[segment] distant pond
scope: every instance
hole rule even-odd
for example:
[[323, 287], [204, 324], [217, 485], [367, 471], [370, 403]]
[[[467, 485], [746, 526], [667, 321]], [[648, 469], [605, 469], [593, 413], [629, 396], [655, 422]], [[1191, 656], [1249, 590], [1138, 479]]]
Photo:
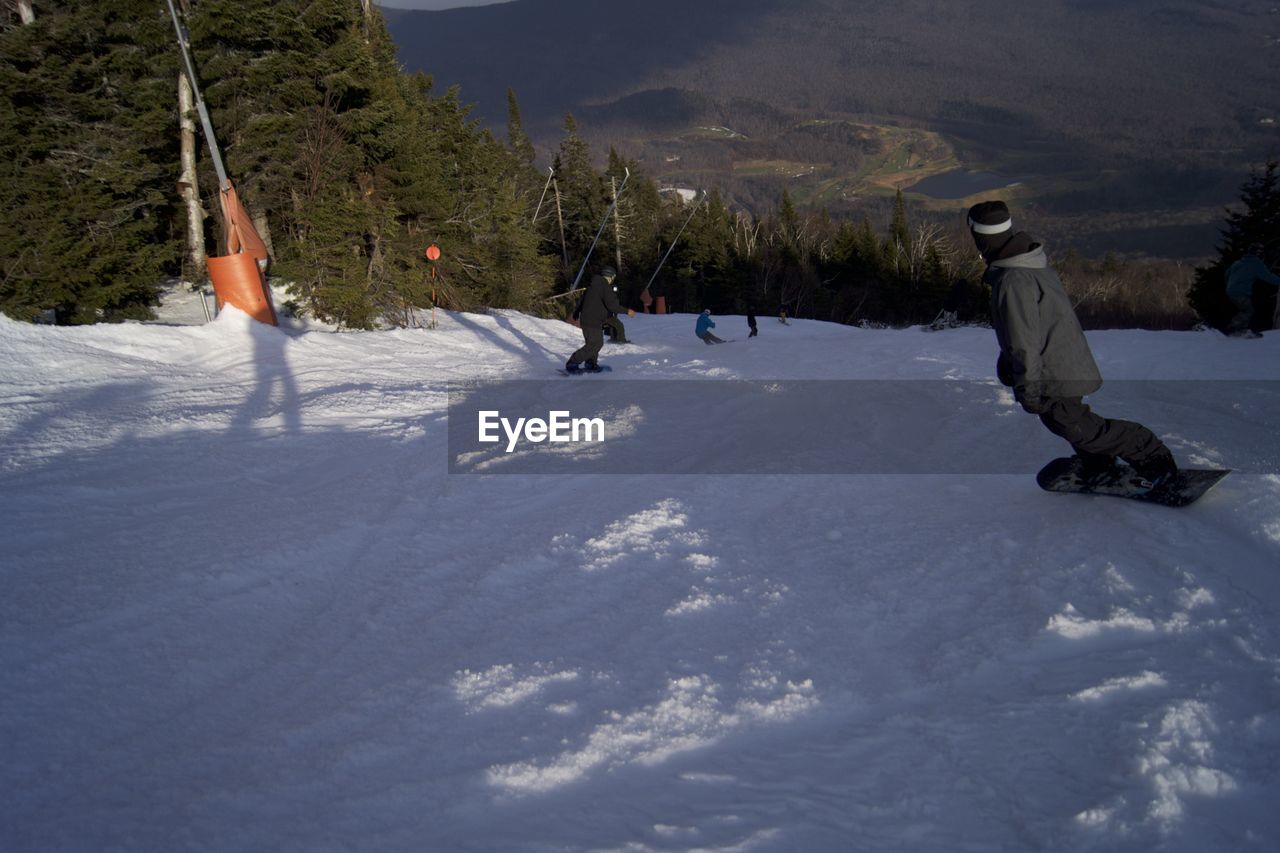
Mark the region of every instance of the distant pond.
[[949, 172], [927, 177], [905, 190], [940, 199], [958, 199], [981, 192], [1007, 187], [1017, 184], [1016, 180], [990, 172], [973, 172], [958, 168]]

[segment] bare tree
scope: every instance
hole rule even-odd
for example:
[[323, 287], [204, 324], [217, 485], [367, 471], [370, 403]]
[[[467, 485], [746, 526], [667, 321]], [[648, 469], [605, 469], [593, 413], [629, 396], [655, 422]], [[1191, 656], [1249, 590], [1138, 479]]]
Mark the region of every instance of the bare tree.
[[762, 223], [755, 220], [743, 211], [739, 211], [735, 213], [733, 224], [734, 249], [749, 257], [754, 257], [761, 237]]
[[35, 17], [32, 5], [31, 0], [16, 0], [16, 7], [21, 22], [24, 26], [34, 23]]

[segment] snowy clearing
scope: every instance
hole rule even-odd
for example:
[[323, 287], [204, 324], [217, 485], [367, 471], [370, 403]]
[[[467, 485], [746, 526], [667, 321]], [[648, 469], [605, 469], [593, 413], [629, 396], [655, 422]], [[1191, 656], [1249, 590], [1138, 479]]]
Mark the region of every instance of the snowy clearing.
[[[671, 850], [1273, 850], [1280, 846], [1280, 439], [1280, 333], [1245, 342], [1210, 333], [1090, 332], [1107, 385], [1093, 400], [1103, 415], [1140, 418], [1164, 437], [1182, 462], [1222, 464], [1237, 471], [1197, 505], [1182, 510], [1039, 491], [1021, 459], [1044, 462], [1068, 450], [995, 388], [987, 414], [903, 437], [961, 454], [1006, 448], [1018, 473], [520, 474], [450, 473], [448, 401], [451, 382], [549, 378], [581, 341], [578, 329], [509, 312], [440, 315], [439, 329], [340, 334], [297, 324], [277, 331], [230, 311], [209, 325], [31, 326], [0, 318], [0, 585], [0, 847], [6, 851]], [[997, 345], [989, 329], [868, 331], [817, 322], [760, 320], [761, 336], [747, 341], [743, 317], [716, 317], [725, 346], [706, 347], [693, 336], [693, 316], [628, 318], [629, 346], [605, 346], [613, 374], [555, 381], [991, 380]], [[673, 440], [711, 425], [733, 432], [727, 413], [693, 407], [663, 421]]]

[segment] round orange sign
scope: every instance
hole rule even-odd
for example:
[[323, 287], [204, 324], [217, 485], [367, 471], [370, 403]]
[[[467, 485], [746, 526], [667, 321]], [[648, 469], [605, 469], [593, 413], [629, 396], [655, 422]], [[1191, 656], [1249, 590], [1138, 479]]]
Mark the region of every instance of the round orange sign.
[[437, 261], [441, 256], [441, 251], [437, 245], [433, 244], [425, 250], [425, 257], [431, 261]]

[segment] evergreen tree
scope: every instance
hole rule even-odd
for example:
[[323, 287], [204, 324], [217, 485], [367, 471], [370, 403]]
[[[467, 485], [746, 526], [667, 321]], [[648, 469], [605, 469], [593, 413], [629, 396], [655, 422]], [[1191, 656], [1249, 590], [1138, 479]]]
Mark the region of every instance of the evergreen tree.
[[[602, 182], [592, 165], [588, 146], [578, 133], [576, 121], [571, 114], [565, 116], [564, 129], [565, 133], [556, 156], [556, 172], [564, 218], [565, 240], [570, 267], [563, 272], [566, 284], [571, 284], [579, 271], [610, 203], [606, 190], [607, 182]], [[593, 264], [607, 263], [594, 256]]]
[[[394, 48], [375, 9], [340, 0], [247, 0], [253, 9], [203, 3], [201, 17], [193, 25], [216, 126], [226, 138], [228, 168], [254, 214], [266, 214], [285, 237], [276, 242], [276, 274], [289, 280], [304, 306], [324, 318], [351, 327], [413, 322], [413, 308], [429, 306], [433, 285], [439, 301], [451, 307], [526, 305], [549, 284], [548, 265], [539, 258], [530, 224], [527, 164], [469, 118], [455, 88], [435, 97], [429, 77], [406, 77], [396, 65]], [[429, 282], [421, 252], [433, 241], [443, 250], [438, 279]]]
[[536, 151], [531, 141], [524, 130], [520, 110], [514, 90], [509, 88], [507, 93], [508, 105], [508, 140], [510, 148], [517, 161], [521, 164], [527, 166], [529, 170], [535, 170]]
[[59, 322], [74, 323], [149, 317], [161, 279], [178, 267], [178, 252], [169, 239], [175, 209], [172, 188], [176, 179], [177, 137], [174, 115], [177, 69], [172, 29], [163, 5], [140, 9], [131, 0], [72, 0], [41, 6], [32, 24], [0, 31], [0, 185], [0, 311], [27, 320], [53, 309]]
[[888, 267], [896, 273], [901, 275], [903, 268], [908, 262], [907, 257], [911, 241], [905, 206], [905, 201], [902, 191], [898, 189], [895, 196], [894, 210], [887, 241], [884, 248], [884, 253]]
[[881, 246], [868, 217], [864, 215], [859, 226], [842, 222], [836, 237], [830, 275], [836, 288], [831, 307], [831, 319], [837, 322], [855, 323], [869, 315], [876, 315], [883, 310], [881, 267], [882, 263]]
[[881, 270], [877, 262], [880, 254], [879, 243], [869, 216], [864, 214], [857, 234], [855, 243], [857, 254], [869, 267], [869, 271], [879, 274]]
[[[611, 147], [605, 177], [612, 181], [612, 186], [622, 187], [626, 179], [625, 189], [619, 196], [614, 218], [618, 226], [616, 233], [612, 222], [606, 228], [611, 256], [622, 260], [615, 264], [619, 272], [619, 289], [625, 305], [637, 304], [638, 296], [660, 258], [655, 238], [658, 234], [662, 199], [656, 184], [645, 175], [639, 163], [626, 159]], [[617, 244], [617, 233], [622, 241]]]
[[200, 3], [191, 17], [192, 41], [216, 133], [223, 144], [228, 171], [255, 219], [281, 231], [284, 238], [273, 241], [276, 274], [292, 281], [293, 292], [318, 316], [346, 326], [369, 327], [379, 320], [403, 316], [419, 276], [406, 277], [403, 265], [395, 265], [392, 249], [401, 231], [400, 211], [391, 181], [400, 121], [405, 118], [403, 82], [394, 60], [394, 48], [375, 14], [344, 0], [247, 0], [237, 5]]
[[430, 182], [441, 189], [432, 206], [423, 210], [411, 221], [411, 230], [438, 236], [442, 249], [449, 248], [444, 267], [454, 284], [455, 307], [478, 306], [528, 308], [536, 296], [546, 294], [552, 281], [551, 262], [538, 254], [538, 237], [531, 224], [533, 202], [523, 184], [524, 163], [487, 131], [481, 131], [458, 102], [456, 90], [450, 90], [444, 98], [425, 100], [423, 136], [405, 150], [422, 166], [429, 167]]
[[1273, 265], [1280, 256], [1280, 161], [1269, 160], [1260, 172], [1254, 170], [1241, 189], [1242, 210], [1228, 211], [1218, 249], [1219, 257], [1207, 267], [1197, 268], [1194, 282], [1188, 294], [1188, 301], [1204, 322], [1225, 332], [1235, 310], [1225, 295], [1225, 279], [1228, 268], [1254, 244], [1261, 244]]
[[[732, 304], [736, 290], [736, 279], [733, 273], [733, 217], [718, 192], [713, 190], [694, 212], [677, 195], [663, 207], [658, 244], [664, 254], [669, 247], [670, 253], [653, 286], [652, 295], [666, 295], [669, 308], [676, 311], [701, 311], [704, 307], [720, 310]], [[677, 240], [677, 235], [687, 219], [688, 224]]]
[[514, 91], [508, 88], [508, 120], [507, 124], [508, 146], [511, 155], [513, 175], [519, 191], [531, 207], [530, 216], [537, 212], [538, 201], [545, 201], [543, 194], [549, 190], [547, 176], [536, 168], [536, 150], [524, 129], [519, 106]]
[[783, 244], [792, 248], [797, 247], [800, 227], [799, 215], [788, 190], [784, 187], [778, 215], [777, 233]]
[[813, 301], [819, 281], [816, 270], [814, 253], [816, 233], [810, 222], [800, 216], [788, 191], [784, 189], [778, 214], [767, 226], [768, 238], [765, 242], [761, 258], [766, 285], [767, 298], [778, 303], [792, 316], [813, 316], [814, 307]]

